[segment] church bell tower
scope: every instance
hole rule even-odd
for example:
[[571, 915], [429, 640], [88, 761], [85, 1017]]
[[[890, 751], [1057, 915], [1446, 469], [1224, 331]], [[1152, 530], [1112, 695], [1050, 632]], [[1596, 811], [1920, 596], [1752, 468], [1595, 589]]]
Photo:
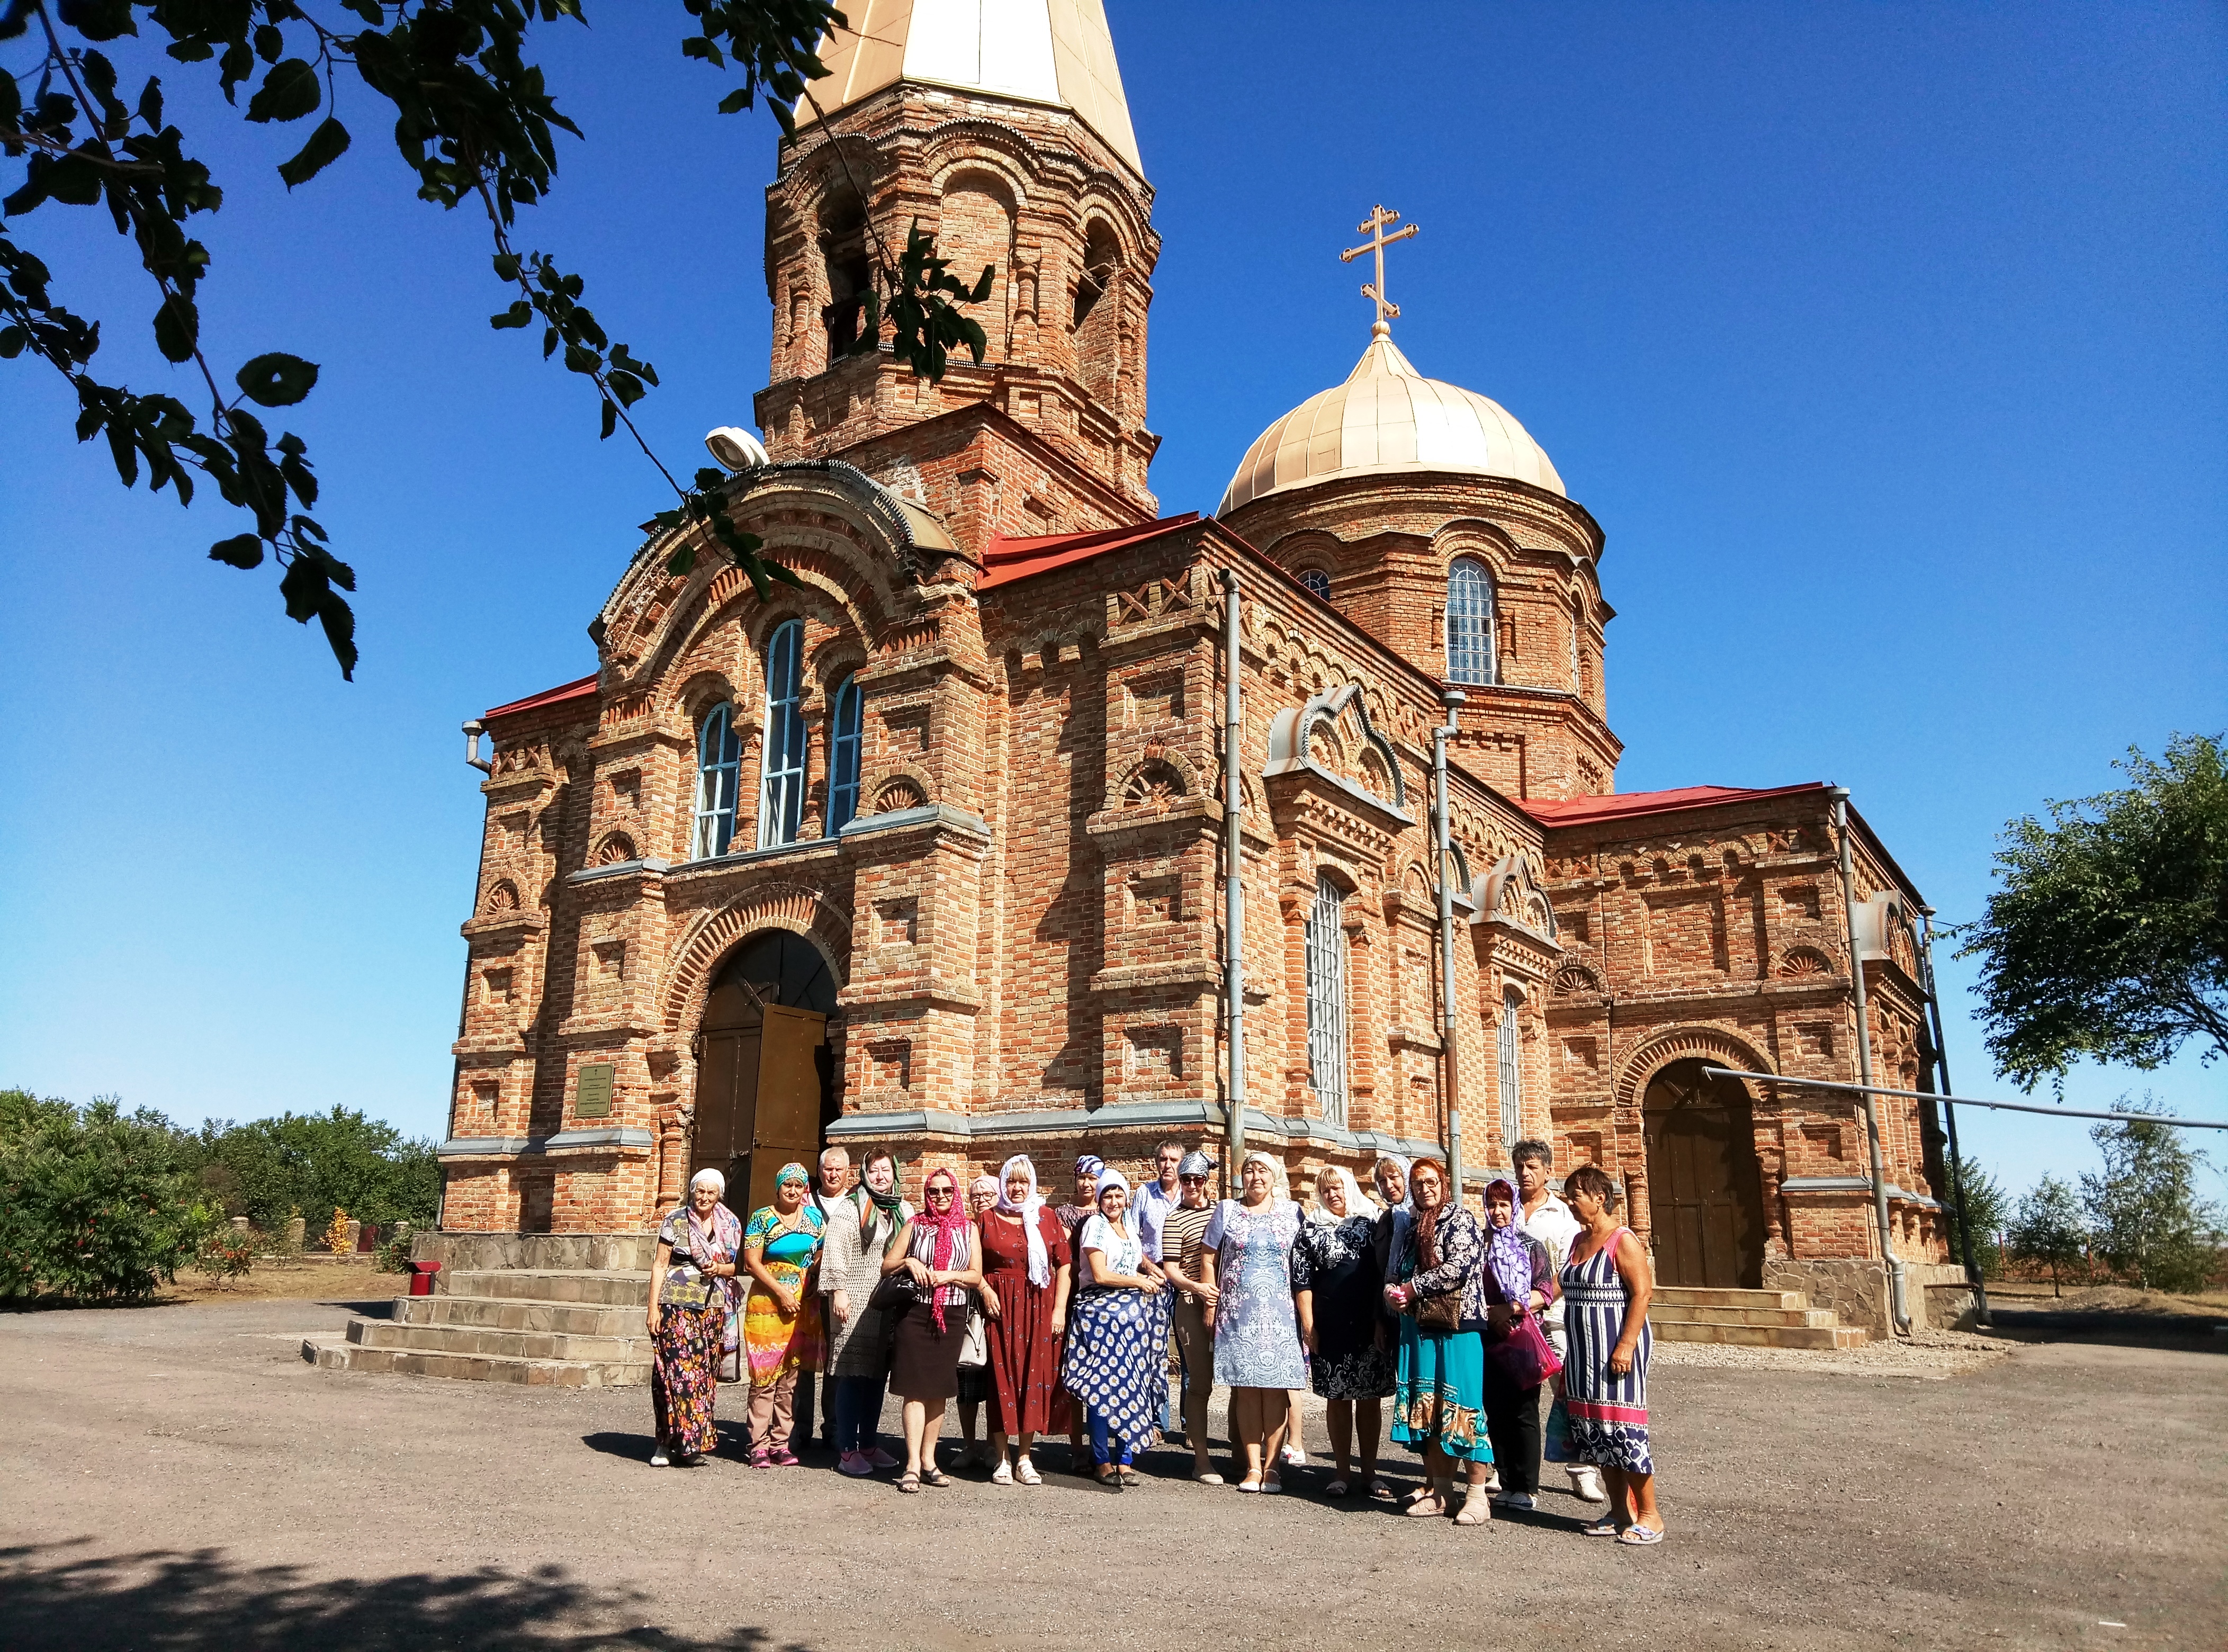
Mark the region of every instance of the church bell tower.
[[[774, 318], [770, 381], [756, 400], [757, 417], [776, 460], [842, 458], [948, 521], [963, 545], [996, 532], [1025, 535], [1124, 525], [1157, 514], [1145, 474], [1159, 439], [1145, 430], [1147, 318], [1159, 240], [1101, 0], [861, 0], [850, 29], [821, 42], [829, 76], [813, 83], [767, 194], [766, 276]], [[971, 285], [986, 265], [994, 272], [988, 297], [970, 309], [989, 340], [980, 366], [958, 351], [940, 384], [923, 381], [886, 349], [855, 355], [876, 261], [894, 260], [914, 222], [933, 232], [953, 274]], [[987, 464], [984, 442], [1013, 451]]]

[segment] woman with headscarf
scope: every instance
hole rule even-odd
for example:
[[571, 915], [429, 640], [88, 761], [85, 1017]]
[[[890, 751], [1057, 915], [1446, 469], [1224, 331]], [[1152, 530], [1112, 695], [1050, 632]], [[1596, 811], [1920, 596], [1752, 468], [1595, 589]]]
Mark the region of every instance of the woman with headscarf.
[[[1079, 1156], [1072, 1168], [1072, 1198], [1053, 1210], [1068, 1239], [1072, 1265], [1071, 1309], [1088, 1281], [1079, 1241], [1083, 1226], [1097, 1211], [1098, 1178], [1105, 1168], [1100, 1156], [1087, 1153]], [[1079, 1476], [1088, 1472], [1090, 1461], [1082, 1446], [1085, 1423], [1084, 1405], [1063, 1386], [1055, 1390], [1051, 1413], [1050, 1430], [1068, 1434], [1070, 1471]], [[1071, 1310], [1069, 1323], [1072, 1330], [1073, 1316]]]
[[842, 1282], [828, 1297], [828, 1369], [832, 1386], [838, 1470], [849, 1477], [866, 1477], [878, 1470], [898, 1467], [898, 1460], [879, 1446], [878, 1428], [887, 1381], [888, 1355], [884, 1313], [872, 1303], [884, 1255], [914, 1209], [899, 1190], [894, 1157], [887, 1149], [871, 1149], [861, 1162], [860, 1183], [847, 1195], [848, 1213], [841, 1209], [829, 1225], [821, 1265], [823, 1277]]
[[906, 1273], [912, 1285], [893, 1340], [890, 1386], [902, 1399], [907, 1459], [898, 1485], [900, 1492], [917, 1493], [923, 1485], [942, 1488], [951, 1482], [935, 1462], [935, 1444], [945, 1405], [956, 1395], [957, 1361], [965, 1336], [972, 1290], [980, 1282], [980, 1237], [961, 1203], [957, 1175], [948, 1168], [932, 1170], [924, 1182], [924, 1210], [906, 1222], [880, 1265], [883, 1274]]
[[1241, 1167], [1242, 1198], [1220, 1201], [1202, 1239], [1201, 1265], [1206, 1282], [1219, 1292], [1213, 1309], [1215, 1375], [1232, 1388], [1232, 1430], [1246, 1459], [1237, 1490], [1253, 1493], [1281, 1491], [1278, 1454], [1285, 1435], [1290, 1390], [1306, 1387], [1309, 1377], [1294, 1295], [1292, 1254], [1303, 1221], [1297, 1204], [1274, 1197], [1277, 1167], [1268, 1154], [1249, 1153]]
[[[980, 1219], [983, 1273], [981, 1297], [986, 1327], [990, 1386], [989, 1425], [994, 1462], [993, 1483], [1037, 1486], [1042, 1481], [1030, 1457], [1034, 1436], [1050, 1429], [1072, 1279], [1068, 1235], [1039, 1193], [1033, 1161], [1017, 1154], [1001, 1167], [999, 1196], [990, 1213]], [[1009, 1437], [1017, 1439], [1017, 1457], [1009, 1467], [1007, 1456]]]
[[1126, 1177], [1109, 1169], [1099, 1175], [1098, 1208], [1081, 1226], [1078, 1238], [1083, 1257], [1082, 1285], [1070, 1322], [1061, 1370], [1062, 1385], [1085, 1405], [1097, 1479], [1117, 1489], [1140, 1478], [1132, 1463], [1134, 1453], [1149, 1441], [1165, 1393], [1165, 1320], [1156, 1309], [1162, 1282], [1156, 1271], [1147, 1272], [1141, 1241], [1124, 1222], [1130, 1189]]
[[1541, 1455], [1540, 1390], [1545, 1378], [1522, 1385], [1495, 1348], [1517, 1334], [1521, 1321], [1539, 1316], [1554, 1300], [1559, 1290], [1546, 1248], [1518, 1222], [1516, 1189], [1508, 1181], [1497, 1179], [1487, 1187], [1486, 1270], [1489, 1301], [1485, 1340], [1484, 1403], [1489, 1435], [1503, 1489], [1492, 1500], [1496, 1507], [1527, 1510], [1534, 1508]]
[[1483, 1418], [1484, 1359], [1482, 1333], [1488, 1321], [1484, 1245], [1476, 1217], [1452, 1198], [1444, 1165], [1429, 1157], [1415, 1160], [1407, 1180], [1415, 1213], [1384, 1297], [1401, 1319], [1392, 1437], [1423, 1453], [1427, 1483], [1405, 1512], [1428, 1517], [1448, 1513], [1457, 1465], [1461, 1466], [1467, 1492], [1456, 1523], [1473, 1527], [1491, 1519], [1484, 1486], [1494, 1457]]
[[743, 1264], [752, 1281], [743, 1320], [743, 1339], [752, 1383], [750, 1415], [753, 1468], [795, 1466], [798, 1460], [790, 1448], [793, 1399], [799, 1372], [815, 1368], [822, 1355], [821, 1319], [814, 1273], [824, 1239], [825, 1220], [818, 1203], [809, 1197], [810, 1175], [801, 1162], [784, 1165], [777, 1175], [774, 1203], [754, 1213], [744, 1233]]
[[714, 1417], [719, 1368], [736, 1288], [737, 1257], [742, 1245], [742, 1224], [722, 1201], [726, 1180], [719, 1171], [707, 1168], [691, 1178], [688, 1201], [666, 1214], [658, 1230], [646, 1320], [653, 1350], [651, 1393], [656, 1436], [650, 1465], [665, 1467], [676, 1456], [684, 1466], [695, 1466], [717, 1446]]
[[1316, 1208], [1300, 1234], [1293, 1254], [1293, 1280], [1303, 1336], [1309, 1353], [1312, 1392], [1326, 1400], [1328, 1428], [1337, 1470], [1323, 1491], [1334, 1498], [1348, 1495], [1358, 1425], [1360, 1483], [1373, 1497], [1390, 1498], [1392, 1490], [1375, 1475], [1382, 1423], [1380, 1402], [1393, 1393], [1394, 1360], [1378, 1335], [1383, 1277], [1376, 1268], [1373, 1244], [1379, 1208], [1364, 1197], [1348, 1169], [1328, 1165], [1316, 1178]]

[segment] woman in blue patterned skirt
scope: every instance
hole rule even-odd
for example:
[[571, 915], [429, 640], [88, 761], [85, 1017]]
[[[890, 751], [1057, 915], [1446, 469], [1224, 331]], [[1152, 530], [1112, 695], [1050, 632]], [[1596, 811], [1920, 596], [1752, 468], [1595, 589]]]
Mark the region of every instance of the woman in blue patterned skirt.
[[1140, 1239], [1123, 1225], [1130, 1185], [1119, 1173], [1107, 1169], [1098, 1180], [1098, 1208], [1079, 1228], [1076, 1247], [1082, 1258], [1078, 1300], [1070, 1316], [1060, 1378], [1062, 1386], [1085, 1405], [1098, 1480], [1114, 1489], [1140, 1477], [1131, 1464], [1135, 1450], [1148, 1444], [1165, 1395], [1167, 1318], [1158, 1303], [1162, 1284], [1156, 1265], [1145, 1262]]
[[1567, 1346], [1563, 1380], [1572, 1443], [1578, 1460], [1600, 1468], [1611, 1504], [1609, 1515], [1585, 1528], [1589, 1535], [1611, 1536], [1634, 1546], [1660, 1544], [1665, 1533], [1655, 1500], [1648, 1430], [1646, 1375], [1652, 1340], [1646, 1316], [1654, 1286], [1645, 1246], [1612, 1215], [1617, 1201], [1616, 1186], [1601, 1169], [1589, 1163], [1570, 1172], [1563, 1194], [1580, 1224], [1562, 1275]]

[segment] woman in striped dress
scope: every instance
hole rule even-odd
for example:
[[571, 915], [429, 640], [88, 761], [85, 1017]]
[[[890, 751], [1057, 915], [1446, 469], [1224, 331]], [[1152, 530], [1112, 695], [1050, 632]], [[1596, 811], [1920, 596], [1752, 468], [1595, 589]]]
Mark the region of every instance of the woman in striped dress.
[[1580, 1225], [1561, 1277], [1568, 1347], [1562, 1379], [1572, 1442], [1578, 1460], [1600, 1468], [1611, 1504], [1608, 1516], [1584, 1528], [1588, 1535], [1613, 1536], [1630, 1546], [1661, 1543], [1664, 1525], [1656, 1505], [1647, 1425], [1646, 1375], [1652, 1340], [1646, 1316], [1654, 1285], [1645, 1247], [1614, 1215], [1616, 1186], [1601, 1169], [1589, 1163], [1570, 1172], [1563, 1194]]

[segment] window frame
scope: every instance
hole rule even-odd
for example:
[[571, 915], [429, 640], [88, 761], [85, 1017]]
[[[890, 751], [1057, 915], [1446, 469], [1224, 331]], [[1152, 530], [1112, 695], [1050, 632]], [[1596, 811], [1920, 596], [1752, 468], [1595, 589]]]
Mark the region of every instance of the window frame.
[[758, 847], [762, 849], [793, 845], [800, 836], [809, 760], [809, 729], [803, 715], [803, 620], [792, 618], [775, 626], [765, 651], [765, 713], [758, 816]]
[[[706, 713], [698, 729], [696, 800], [693, 816], [690, 854], [692, 859], [716, 858], [727, 853], [733, 838], [739, 784], [740, 742], [733, 728], [732, 705], [723, 701]], [[712, 747], [715, 727], [720, 746], [715, 758]]]
[[[1491, 571], [1481, 559], [1466, 555], [1453, 560], [1448, 569], [1443, 640], [1447, 682], [1469, 686], [1495, 686], [1497, 682], [1497, 653], [1495, 637], [1496, 592]], [[1468, 599], [1466, 592], [1475, 590], [1475, 599]]]
[[1504, 1150], [1522, 1137], [1521, 1106], [1522, 1094], [1519, 1014], [1524, 1001], [1521, 990], [1511, 985], [1504, 989], [1501, 1016], [1496, 1034], [1496, 1054], [1501, 1122]]
[[1332, 605], [1332, 579], [1328, 572], [1320, 567], [1309, 566], [1297, 570], [1294, 577], [1298, 583], [1319, 601], [1328, 606]]
[[1309, 1076], [1324, 1123], [1343, 1128], [1347, 1125], [1350, 1026], [1348, 959], [1343, 923], [1346, 893], [1326, 874], [1319, 872], [1316, 893], [1303, 925]]
[[858, 816], [863, 742], [862, 696], [855, 673], [846, 673], [830, 696], [828, 803], [823, 836], [833, 837]]

